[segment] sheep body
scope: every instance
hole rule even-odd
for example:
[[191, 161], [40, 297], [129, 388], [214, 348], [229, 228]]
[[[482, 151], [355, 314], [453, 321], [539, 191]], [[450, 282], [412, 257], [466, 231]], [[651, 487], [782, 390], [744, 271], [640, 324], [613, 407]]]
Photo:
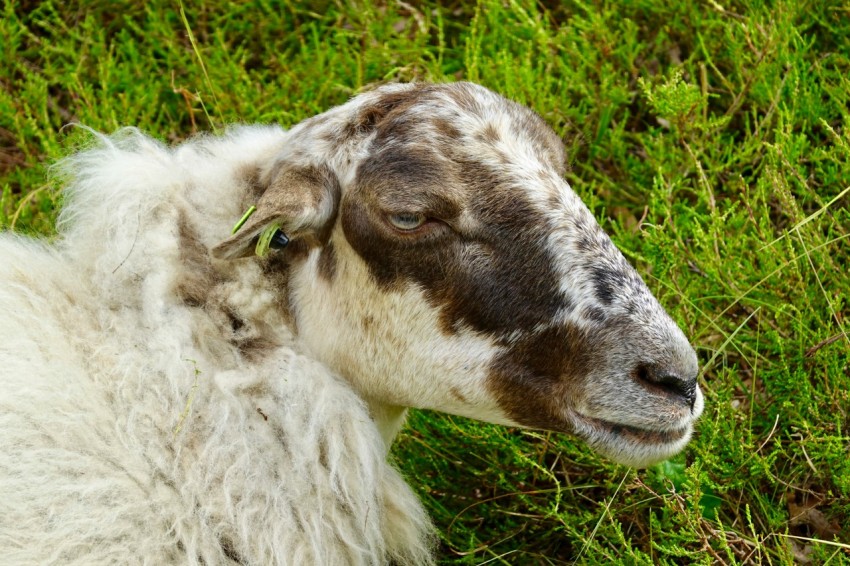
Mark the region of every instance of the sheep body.
[[232, 221], [245, 180], [242, 172], [278, 152], [288, 133], [272, 127], [237, 129], [222, 138], [200, 138], [172, 150], [128, 129], [65, 161], [59, 171], [69, 180], [55, 247], [9, 234], [0, 234], [0, 453], [0, 546], [10, 564], [167, 564], [332, 564], [429, 563], [430, 525], [417, 499], [386, 459], [385, 447], [361, 398], [327, 368], [300, 352], [279, 310], [267, 308], [274, 296], [253, 264], [233, 267], [227, 288], [232, 307], [275, 330], [276, 342], [258, 363], [244, 361], [204, 313], [178, 300], [173, 290], [193, 277], [179, 239], [187, 221], [202, 227], [199, 238], [222, 238], [221, 227]]
[[[564, 144], [537, 114], [476, 84], [386, 84], [285, 131], [272, 127], [241, 127], [221, 137], [198, 137], [171, 150], [129, 128], [65, 160], [57, 169], [67, 192], [57, 242], [51, 245], [0, 234], [0, 482], [0, 544], [11, 563], [430, 564], [431, 528], [418, 500], [384, 458], [408, 407], [431, 409], [502, 424], [574, 433], [599, 452], [627, 465], [646, 466], [683, 449], [703, 408], [696, 355], [685, 337], [564, 179]], [[279, 227], [292, 240], [288, 247], [257, 257], [258, 236]], [[251, 205], [256, 212], [234, 233], [229, 229]]]

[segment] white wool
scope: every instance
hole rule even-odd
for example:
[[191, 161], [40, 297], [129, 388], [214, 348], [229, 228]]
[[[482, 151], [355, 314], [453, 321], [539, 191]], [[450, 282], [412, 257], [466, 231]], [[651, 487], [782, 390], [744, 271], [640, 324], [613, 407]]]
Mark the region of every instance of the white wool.
[[364, 403], [345, 381], [300, 351], [280, 313], [267, 307], [275, 299], [253, 264], [236, 266], [226, 300], [242, 316], [275, 329], [277, 345], [258, 362], [240, 358], [200, 309], [190, 309], [172, 292], [182, 276], [178, 225], [182, 214], [195, 224], [206, 247], [227, 238], [231, 221], [242, 213], [236, 194], [243, 189], [245, 169], [272, 159], [288, 135], [278, 128], [239, 128], [220, 138], [200, 138], [171, 150], [131, 129], [107, 138], [58, 166], [68, 185], [58, 241], [52, 245], [0, 233], [0, 483], [0, 546], [3, 562], [11, 564], [345, 564], [430, 564], [431, 526], [418, 500], [385, 457], [385, 445]]

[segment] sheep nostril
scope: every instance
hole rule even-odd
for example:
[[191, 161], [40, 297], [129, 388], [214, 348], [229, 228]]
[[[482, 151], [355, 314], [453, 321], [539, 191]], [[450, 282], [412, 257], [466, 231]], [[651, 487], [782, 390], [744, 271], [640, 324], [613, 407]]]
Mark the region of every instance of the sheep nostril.
[[679, 376], [674, 373], [649, 365], [640, 364], [637, 369], [635, 374], [638, 381], [647, 388], [656, 390], [660, 389], [667, 394], [677, 397], [685, 401], [688, 406], [693, 409], [696, 400], [697, 392], [697, 386], [696, 379], [686, 379]]

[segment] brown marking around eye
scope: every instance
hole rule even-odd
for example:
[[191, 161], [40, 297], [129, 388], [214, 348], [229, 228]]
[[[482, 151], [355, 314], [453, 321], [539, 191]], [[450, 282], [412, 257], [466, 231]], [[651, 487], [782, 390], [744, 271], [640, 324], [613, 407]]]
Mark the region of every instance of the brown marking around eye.
[[449, 164], [429, 149], [420, 147], [402, 148], [391, 145], [377, 152], [359, 167], [355, 187], [356, 198], [364, 199], [384, 212], [401, 213], [422, 213], [446, 221], [456, 218], [460, 212], [463, 195], [454, 179], [455, 175]]
[[[389, 290], [412, 282], [421, 288], [432, 305], [440, 308], [444, 332], [455, 333], [463, 324], [477, 331], [497, 335], [507, 334], [518, 329], [529, 329], [549, 320], [558, 312], [571, 307], [558, 289], [559, 276], [554, 269], [554, 260], [544, 246], [547, 227], [546, 221], [527, 200], [524, 192], [507, 183], [504, 173], [478, 161], [459, 163], [459, 177], [431, 161], [415, 159], [416, 148], [409, 155], [403, 148], [381, 153], [358, 171], [355, 191], [359, 197], [344, 200], [342, 211], [342, 227], [349, 242], [365, 261], [378, 284]], [[379, 227], [369, 204], [375, 193], [388, 187], [402, 187], [412, 179], [410, 190], [419, 202], [438, 191], [455, 193], [467, 199], [466, 208], [474, 214], [481, 228], [474, 234], [460, 234], [449, 230], [440, 232], [431, 239], [399, 239]], [[444, 178], [443, 185], [430, 184], [436, 178]]]
[[[575, 308], [573, 301], [561, 291], [562, 272], [555, 265], [559, 260], [548, 247], [553, 220], [532, 197], [523, 179], [512, 177], [514, 157], [502, 154], [493, 163], [468, 154], [462, 145], [445, 143], [440, 135], [424, 144], [421, 133], [449, 134], [443, 125], [412, 105], [396, 108], [376, 122], [371, 157], [360, 165], [352, 188], [341, 206], [341, 226], [349, 243], [365, 262], [376, 283], [388, 292], [417, 286], [432, 306], [439, 309], [441, 328], [448, 335], [466, 328], [492, 337], [504, 349], [489, 368], [488, 386], [501, 406], [514, 421], [533, 428], [563, 430], [568, 425], [563, 411], [563, 399], [581, 396], [583, 380], [599, 361], [594, 354], [602, 340], [595, 332], [576, 325], [545, 326]], [[563, 208], [555, 182], [563, 172], [564, 154], [561, 142], [539, 117], [518, 106], [508, 114], [516, 136], [529, 140], [541, 165], [534, 176], [548, 202]], [[378, 212], [390, 203], [422, 212], [446, 202], [451, 203], [451, 214], [470, 216], [470, 221], [429, 238], [402, 238], [381, 227]], [[466, 112], [481, 112], [483, 107], [465, 85], [453, 86], [444, 94]], [[496, 144], [503, 134], [493, 122], [479, 131], [479, 141]], [[599, 322], [601, 312], [595, 309], [585, 313], [590, 322]], [[465, 402], [459, 391], [449, 391], [456, 400]]]
[[514, 105], [521, 110], [513, 123], [513, 127], [518, 130], [518, 136], [531, 141], [538, 157], [542, 162], [554, 167], [559, 175], [563, 176], [566, 170], [566, 153], [562, 141], [537, 113], [530, 111], [518, 105]]

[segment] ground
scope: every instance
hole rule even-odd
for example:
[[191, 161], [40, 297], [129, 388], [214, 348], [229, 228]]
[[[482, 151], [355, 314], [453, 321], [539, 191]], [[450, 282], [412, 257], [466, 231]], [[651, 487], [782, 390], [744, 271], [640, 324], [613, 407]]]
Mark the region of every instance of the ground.
[[441, 532], [440, 561], [446, 564], [850, 564], [850, 341], [847, 316], [850, 292], [850, 7], [843, 1], [751, 1], [530, 2], [526, 0], [433, 3], [379, 2], [214, 2], [182, 5], [171, 2], [4, 1], [0, 31], [0, 228], [50, 237], [61, 198], [49, 175], [50, 164], [90, 139], [84, 129], [63, 127], [73, 121], [107, 132], [131, 124], [169, 142], [238, 122], [275, 122], [288, 126], [341, 102], [371, 84], [386, 81], [473, 80], [536, 109], [564, 138], [571, 155], [568, 179], [693, 342], [700, 358], [706, 409], [693, 442], [681, 456], [639, 472], [605, 462], [571, 437], [503, 428], [433, 413], [415, 412], [391, 454], [420, 494]]

